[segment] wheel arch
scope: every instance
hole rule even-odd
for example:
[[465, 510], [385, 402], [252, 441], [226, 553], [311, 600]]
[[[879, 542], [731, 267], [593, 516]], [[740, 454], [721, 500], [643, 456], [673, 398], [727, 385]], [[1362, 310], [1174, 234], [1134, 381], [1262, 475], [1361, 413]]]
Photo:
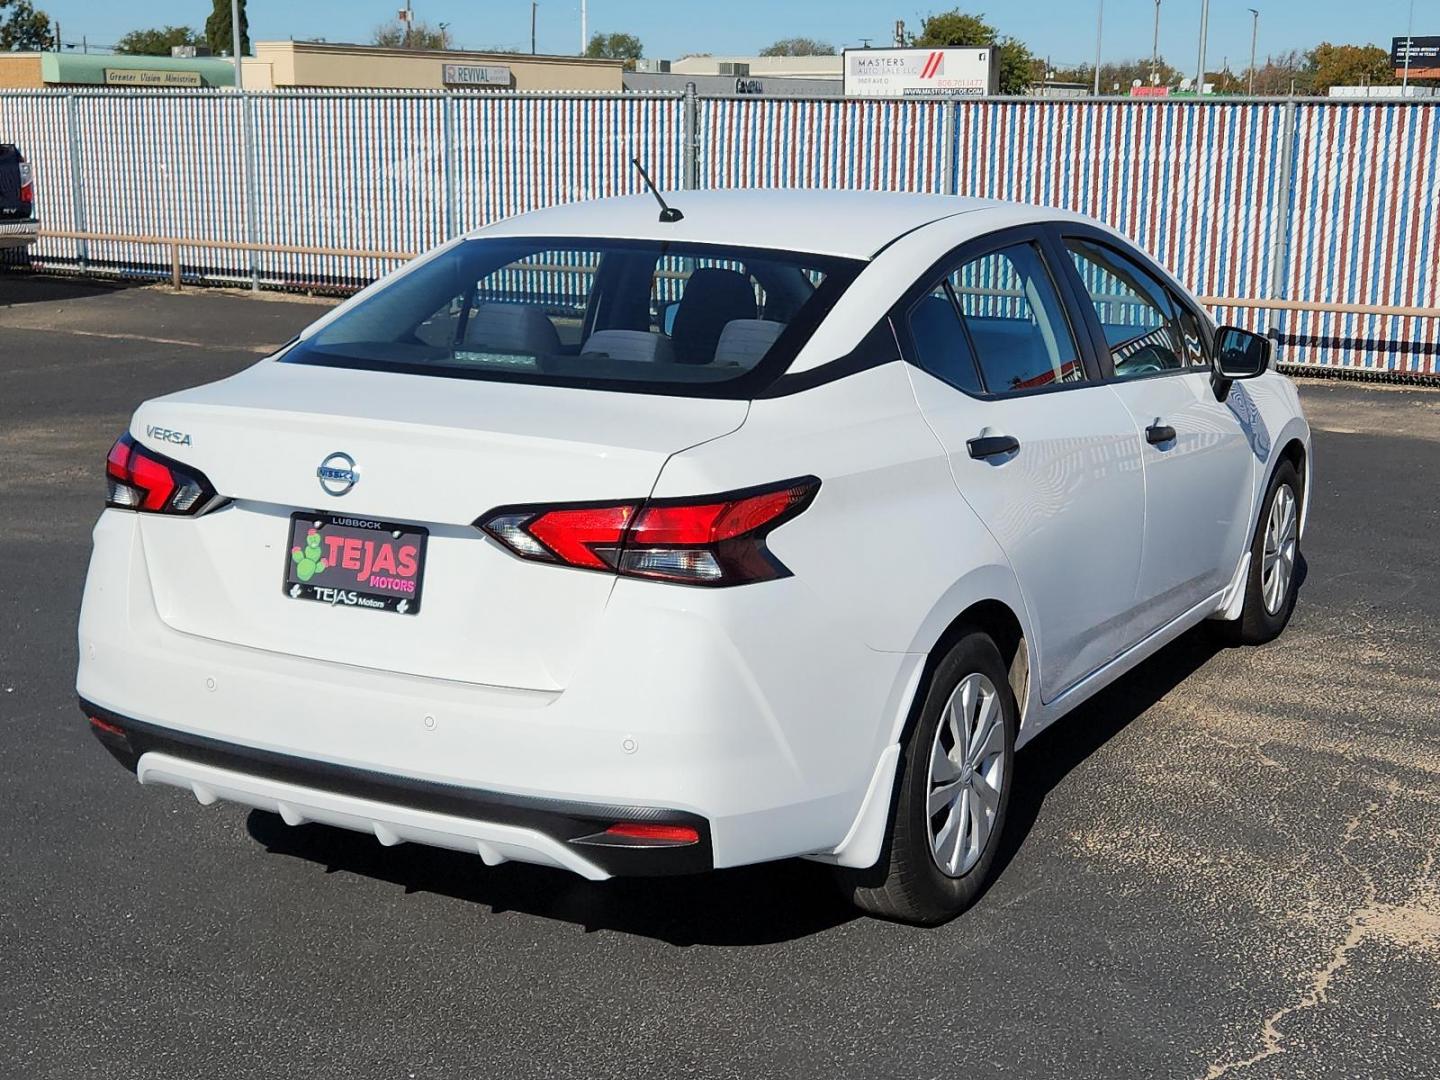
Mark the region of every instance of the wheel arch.
[[1260, 513], [1276, 471], [1284, 461], [1291, 463], [1295, 469], [1300, 482], [1300, 525], [1302, 538], [1308, 516], [1312, 466], [1310, 441], [1308, 426], [1297, 417], [1284, 427], [1275, 441], [1276, 448], [1270, 455], [1265, 468], [1263, 479], [1256, 492], [1252, 514], [1251, 535], [1258, 526]]
[[[918, 676], [912, 674], [913, 688], [881, 751], [866, 795], [842, 842], [833, 851], [809, 856], [820, 861], [851, 868], [870, 868], [880, 858], [899, 790], [901, 749], [916, 727], [938, 663], [956, 640], [971, 629], [987, 633], [998, 645], [1014, 688], [1018, 678], [1021, 689], [1015, 692], [1020, 705], [1021, 729], [1025, 730], [1027, 710], [1038, 707], [1038, 695], [1030, 695], [1030, 671], [1036, 662], [1034, 640], [1027, 632], [1025, 609], [1016, 589], [1008, 599], [993, 595], [971, 600], [956, 614], [928, 635], [928, 643], [914, 651], [926, 654]], [[1014, 576], [1002, 571], [1006, 579], [1014, 586]]]
[[[1025, 606], [1012, 576], [1007, 573], [1003, 577], [1012, 587], [1008, 589], [996, 589], [976, 599], [974, 593], [948, 621], [932, 623], [926, 640], [918, 644], [926, 659], [902, 720], [891, 734], [890, 743], [903, 743], [914, 727], [937, 666], [956, 641], [967, 632], [980, 631], [990, 636], [1001, 653], [1018, 706], [1022, 730], [1033, 702], [1031, 673], [1039, 667], [1038, 643], [1030, 630]], [[955, 612], [955, 604], [948, 609]]]

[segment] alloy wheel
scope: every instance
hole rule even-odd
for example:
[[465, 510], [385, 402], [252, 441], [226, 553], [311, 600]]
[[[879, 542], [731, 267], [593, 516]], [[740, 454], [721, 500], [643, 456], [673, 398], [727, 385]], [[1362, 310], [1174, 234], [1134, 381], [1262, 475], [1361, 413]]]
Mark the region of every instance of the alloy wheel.
[[1285, 483], [1276, 490], [1265, 529], [1262, 562], [1262, 594], [1266, 610], [1272, 616], [1279, 612], [1288, 593], [1298, 549], [1297, 536], [1297, 504], [1293, 489]]
[[977, 672], [963, 678], [951, 695], [941, 715], [930, 755], [927, 810], [931, 853], [941, 871], [952, 878], [964, 875], [980, 860], [993, 833], [1006, 781], [1004, 716], [999, 693], [989, 678]]

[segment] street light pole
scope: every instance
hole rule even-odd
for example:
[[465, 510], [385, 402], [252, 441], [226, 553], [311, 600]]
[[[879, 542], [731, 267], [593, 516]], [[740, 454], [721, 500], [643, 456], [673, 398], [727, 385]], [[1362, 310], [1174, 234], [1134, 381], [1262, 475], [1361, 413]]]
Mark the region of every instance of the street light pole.
[[580, 0], [580, 19], [581, 41], [580, 55], [584, 56], [588, 48], [588, 19], [587, 0]]
[[1099, 97], [1101, 76], [1100, 71], [1102, 49], [1103, 15], [1104, 0], [1099, 0], [1097, 15], [1096, 44], [1094, 79], [1094, 95]]
[[243, 90], [243, 80], [241, 46], [241, 26], [239, 16], [239, 0], [231, 0], [232, 30], [232, 42], [234, 66], [234, 83], [236, 90]]
[[1256, 47], [1258, 35], [1258, 25], [1259, 11], [1253, 8], [1249, 9], [1252, 14], [1252, 40], [1248, 88], [1248, 96], [1254, 96], [1255, 90], [1256, 58]]
[[1205, 59], [1208, 29], [1209, 0], [1202, 0], [1201, 16], [1199, 40], [1199, 52], [1197, 66], [1197, 77], [1195, 87], [1197, 96], [1203, 97], [1204, 87]]
[[1402, 77], [1402, 97], [1408, 97], [1408, 78], [1413, 48], [1413, 22], [1414, 0], [1410, 0], [1407, 24], [1406, 47], [1406, 54]]
[[1152, 47], [1151, 77], [1150, 81], [1152, 86], [1158, 85], [1158, 41], [1160, 22], [1160, 14], [1161, 0], [1155, 0], [1154, 29]]

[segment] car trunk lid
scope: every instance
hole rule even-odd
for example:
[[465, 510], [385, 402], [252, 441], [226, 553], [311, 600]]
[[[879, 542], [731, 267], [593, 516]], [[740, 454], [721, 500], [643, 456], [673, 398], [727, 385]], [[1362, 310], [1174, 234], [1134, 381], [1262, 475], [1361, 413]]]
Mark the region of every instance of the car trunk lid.
[[[608, 574], [524, 562], [472, 525], [489, 510], [518, 503], [563, 503], [646, 497], [670, 454], [729, 433], [742, 424], [748, 407], [743, 401], [667, 397], [295, 365], [266, 361], [228, 380], [149, 402], [136, 414], [130, 430], [138, 442], [203, 471], [229, 505], [197, 518], [141, 517], [144, 556], [160, 618], [178, 631], [252, 648], [421, 676], [533, 689], [562, 690], [604, 610], [614, 579]], [[284, 570], [292, 557], [291, 515], [328, 513], [426, 530], [422, 609], [415, 615], [301, 601], [290, 594]], [[327, 492], [316, 471], [337, 453], [354, 460], [355, 483], [341, 496]], [[327, 566], [315, 580], [348, 582], [363, 559], [348, 566]]]

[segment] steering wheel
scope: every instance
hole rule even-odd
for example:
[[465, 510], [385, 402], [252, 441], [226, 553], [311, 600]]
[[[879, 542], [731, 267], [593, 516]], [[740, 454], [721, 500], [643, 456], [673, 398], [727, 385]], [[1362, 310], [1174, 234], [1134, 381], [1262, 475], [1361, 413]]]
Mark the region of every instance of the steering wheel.
[[1116, 376], [1138, 376], [1158, 373], [1180, 366], [1175, 363], [1173, 354], [1154, 345], [1147, 344], [1114, 365]]

